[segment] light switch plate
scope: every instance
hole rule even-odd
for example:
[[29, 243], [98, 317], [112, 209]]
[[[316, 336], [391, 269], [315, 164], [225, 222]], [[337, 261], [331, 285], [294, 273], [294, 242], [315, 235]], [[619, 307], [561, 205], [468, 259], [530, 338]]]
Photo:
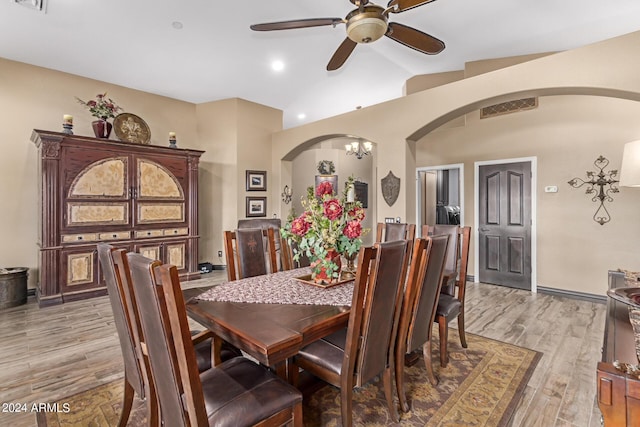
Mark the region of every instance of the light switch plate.
[[558, 191], [558, 187], [556, 186], [546, 186], [545, 188], [545, 192], [548, 193], [557, 193]]

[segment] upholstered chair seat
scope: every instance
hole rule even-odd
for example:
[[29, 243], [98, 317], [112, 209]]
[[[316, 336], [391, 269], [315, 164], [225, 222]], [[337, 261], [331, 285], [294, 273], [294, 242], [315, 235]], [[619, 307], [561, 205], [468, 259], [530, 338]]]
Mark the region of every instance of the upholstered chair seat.
[[443, 316], [449, 321], [458, 316], [460, 312], [462, 304], [460, 300], [447, 294], [442, 293], [439, 298], [437, 310], [436, 309], [437, 316]]
[[242, 357], [224, 361], [218, 368], [206, 371], [200, 375], [208, 424], [208, 426], [225, 427], [252, 426], [267, 418], [292, 406], [301, 400], [297, 392], [270, 372], [246, 358]]

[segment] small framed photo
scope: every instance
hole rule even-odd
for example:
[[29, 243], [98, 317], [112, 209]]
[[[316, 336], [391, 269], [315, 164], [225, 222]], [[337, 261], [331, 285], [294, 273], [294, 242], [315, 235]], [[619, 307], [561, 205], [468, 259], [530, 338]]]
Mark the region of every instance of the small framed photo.
[[255, 217], [266, 217], [266, 211], [267, 197], [246, 197], [246, 218]]
[[246, 191], [267, 191], [266, 178], [266, 171], [246, 170]]

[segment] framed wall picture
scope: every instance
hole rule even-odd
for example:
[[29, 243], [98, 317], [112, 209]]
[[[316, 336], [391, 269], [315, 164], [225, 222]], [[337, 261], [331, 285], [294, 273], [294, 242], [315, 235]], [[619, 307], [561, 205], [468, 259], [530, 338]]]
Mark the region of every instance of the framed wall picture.
[[246, 197], [246, 218], [255, 217], [266, 217], [266, 213], [267, 197]]
[[339, 194], [338, 183], [338, 176], [336, 175], [316, 175], [315, 178], [315, 184], [314, 191], [318, 186], [321, 182], [328, 181], [332, 184], [334, 192], [335, 195]]
[[267, 177], [266, 176], [266, 171], [246, 170], [246, 191], [267, 191], [266, 181]]
[[355, 200], [361, 202], [363, 208], [368, 208], [368, 184], [364, 182], [356, 181], [354, 183], [355, 196]]

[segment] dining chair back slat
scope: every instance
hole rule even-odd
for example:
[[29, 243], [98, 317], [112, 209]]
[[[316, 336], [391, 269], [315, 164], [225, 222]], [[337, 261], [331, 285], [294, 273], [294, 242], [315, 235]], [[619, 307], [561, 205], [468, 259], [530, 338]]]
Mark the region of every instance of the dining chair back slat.
[[459, 270], [455, 284], [456, 291], [451, 294], [444, 294], [440, 297], [436, 313], [436, 319], [439, 325], [440, 345], [440, 363], [442, 367], [446, 366], [449, 360], [447, 343], [448, 339], [448, 323], [457, 318], [459, 335], [461, 344], [465, 349], [467, 346], [465, 330], [464, 314], [466, 286], [466, 281], [468, 262], [470, 243], [471, 228], [469, 226], [459, 227], [460, 253]]
[[[144, 332], [147, 338], [146, 347], [161, 408], [162, 420], [165, 425], [180, 426], [189, 426], [188, 416], [185, 412], [181, 398], [183, 391], [176, 351], [171, 344], [173, 339], [170, 325], [166, 299], [161, 287], [157, 284], [154, 272], [155, 267], [161, 266], [161, 262], [151, 260], [139, 254], [131, 253], [128, 257], [135, 294], [137, 299], [146, 303], [138, 305]], [[190, 397], [189, 402], [202, 413], [190, 415], [195, 419], [199, 417], [207, 419], [203, 412], [204, 402], [202, 394]], [[191, 359], [191, 366], [195, 365], [195, 353], [192, 346], [184, 351], [181, 357]], [[192, 404], [199, 399], [200, 405]]]
[[225, 252], [227, 264], [227, 275], [229, 281], [262, 275], [278, 271], [275, 247], [274, 228], [245, 228], [232, 231], [225, 231], [224, 235], [225, 243]]
[[408, 240], [413, 242], [415, 235], [415, 224], [399, 223], [377, 223], [376, 232], [376, 242], [386, 242], [400, 240]]
[[433, 372], [431, 360], [431, 349], [432, 327], [434, 320], [442, 283], [442, 278], [447, 248], [450, 243], [448, 235], [415, 239], [412, 257], [402, 303], [399, 324], [395, 360], [396, 387], [401, 408], [406, 412], [409, 408], [405, 395], [404, 382], [404, 367], [405, 355], [421, 348], [429, 380], [433, 385], [437, 384], [437, 379]]
[[442, 292], [455, 297], [455, 285], [459, 269], [460, 247], [460, 227], [457, 225], [437, 224], [435, 225], [422, 225], [421, 235], [424, 237], [438, 235], [448, 235], [450, 238], [445, 263], [445, 268], [443, 278]]
[[[139, 326], [139, 319], [130, 297], [128, 288], [123, 283], [123, 272], [119, 271], [114, 260], [114, 253], [123, 251], [101, 242], [98, 246], [98, 256], [114, 317], [114, 322], [120, 343], [124, 364], [124, 378], [125, 382], [123, 406], [120, 419], [119, 426], [125, 426], [128, 420], [132, 406], [134, 393], [142, 400], [146, 400], [148, 409], [152, 415], [158, 409], [153, 406], [155, 399], [153, 392], [149, 390], [149, 379], [140, 345]], [[128, 282], [128, 278], [124, 277], [124, 282]], [[154, 421], [155, 417], [150, 417], [150, 421]]]

